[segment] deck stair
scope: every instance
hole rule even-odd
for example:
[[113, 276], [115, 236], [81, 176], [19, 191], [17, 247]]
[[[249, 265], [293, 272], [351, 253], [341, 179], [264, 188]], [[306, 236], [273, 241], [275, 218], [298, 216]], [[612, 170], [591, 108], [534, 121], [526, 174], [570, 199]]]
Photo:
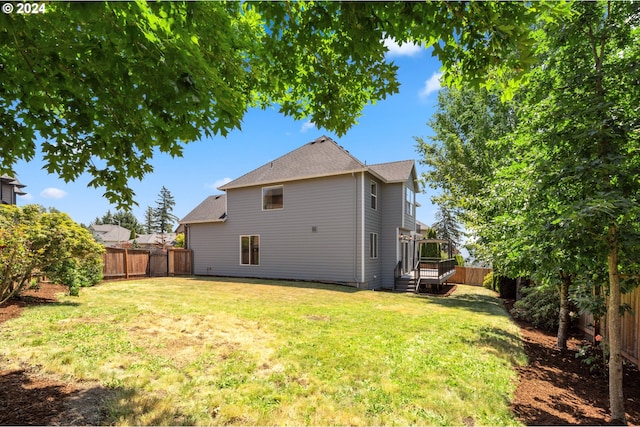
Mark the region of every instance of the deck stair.
[[412, 275], [405, 274], [398, 278], [395, 285], [394, 292], [402, 292], [415, 293], [416, 289], [416, 281]]

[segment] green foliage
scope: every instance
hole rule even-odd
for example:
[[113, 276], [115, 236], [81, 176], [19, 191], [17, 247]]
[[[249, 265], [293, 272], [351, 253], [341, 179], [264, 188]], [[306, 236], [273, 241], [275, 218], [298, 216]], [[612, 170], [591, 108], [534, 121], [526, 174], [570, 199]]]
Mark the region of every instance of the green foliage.
[[[426, 243], [421, 245], [421, 251], [420, 256], [423, 258], [440, 258], [441, 256], [440, 244], [436, 243]], [[430, 228], [427, 232], [427, 239], [433, 239], [437, 238], [435, 229]]]
[[103, 259], [100, 253], [95, 255], [79, 259], [75, 258], [64, 260], [49, 267], [45, 271], [46, 275], [52, 281], [69, 287], [71, 296], [78, 296], [80, 287], [87, 287], [95, 285], [102, 280], [103, 270]]
[[183, 233], [179, 233], [178, 235], [177, 233], [175, 240], [175, 245], [173, 245], [177, 248], [184, 248], [185, 246], [185, 234]]
[[[610, 382], [612, 419], [624, 422], [624, 405], [621, 374], [620, 295], [626, 284], [618, 279], [622, 270], [637, 283], [640, 233], [640, 111], [637, 107], [640, 91], [637, 77], [640, 54], [640, 4], [633, 2], [575, 2], [573, 16], [540, 26], [537, 32], [536, 54], [540, 60], [508, 103], [498, 104], [495, 99], [505, 99], [505, 93], [473, 90], [441, 92], [441, 110], [435, 115], [434, 144], [421, 144], [426, 163], [433, 168], [426, 176], [445, 192], [440, 198], [459, 208], [467, 230], [474, 235], [479, 255], [510, 277], [531, 277], [536, 283], [559, 284], [562, 277], [571, 278], [571, 283], [592, 286], [590, 291], [607, 298], [607, 333], [610, 338], [611, 363], [619, 366], [611, 371]], [[553, 310], [551, 296], [541, 291], [539, 298], [527, 298], [530, 308], [521, 303], [519, 309], [536, 323], [550, 327]]]
[[484, 288], [492, 290], [498, 292], [498, 290], [496, 286], [496, 280], [494, 280], [494, 271], [492, 270], [486, 275], [485, 276], [483, 280], [483, 286]]
[[521, 319], [531, 323], [536, 327], [552, 331], [556, 331], [558, 327], [559, 323], [560, 297], [557, 288], [553, 286], [535, 286], [531, 287], [522, 288], [523, 298], [519, 300], [515, 303], [511, 313], [515, 318]]
[[[120, 209], [132, 206], [135, 195], [127, 183], [129, 179], [141, 179], [153, 170], [150, 161], [156, 151], [180, 157], [185, 143], [239, 129], [248, 108], [278, 106], [281, 112], [296, 119], [308, 118], [318, 126], [343, 135], [357, 120], [365, 106], [398, 92], [397, 66], [386, 59], [385, 41], [392, 38], [399, 43], [417, 42], [430, 47], [446, 69], [445, 79], [450, 87], [465, 80], [476, 86], [494, 81], [500, 84], [514, 76], [504, 70], [526, 70], [532, 61], [533, 24], [567, 12], [567, 3], [480, 2], [476, 3], [428, 2], [153, 2], [47, 2], [45, 14], [0, 14], [0, 57], [4, 87], [0, 103], [0, 146], [2, 153], [0, 169], [8, 172], [18, 160], [28, 161], [42, 151], [47, 171], [71, 182], [86, 172], [93, 178], [88, 185], [105, 188], [105, 197]], [[502, 72], [488, 74], [488, 68], [498, 66]], [[42, 141], [39, 151], [33, 141]]]
[[153, 223], [157, 229], [157, 232], [164, 233], [172, 232], [174, 222], [178, 220], [178, 219], [172, 212], [175, 205], [175, 201], [169, 190], [163, 186], [161, 189], [156, 202], [156, 207], [153, 211]]
[[464, 266], [465, 264], [464, 257], [460, 254], [456, 254], [455, 257], [456, 261], [456, 265], [460, 266]]
[[457, 247], [460, 243], [462, 232], [454, 210], [445, 203], [440, 203], [435, 215], [436, 220], [432, 226], [439, 238], [451, 241], [454, 247]]
[[154, 210], [151, 206], [147, 206], [144, 216], [144, 234], [152, 234], [157, 232], [158, 228], [155, 223], [154, 214]]
[[113, 215], [109, 209], [101, 218], [96, 218], [92, 224], [107, 224], [118, 225], [128, 229], [132, 232], [130, 238], [133, 239], [139, 234], [144, 234], [144, 227], [133, 214], [132, 212], [120, 210]]
[[[67, 263], [82, 265], [83, 260], [87, 260], [83, 272], [86, 276], [82, 280], [92, 281], [95, 276], [94, 272], [102, 262], [101, 258], [104, 248], [96, 242], [90, 232], [72, 221], [67, 214], [55, 212], [44, 212], [36, 205], [28, 205], [22, 208], [11, 205], [1, 205], [0, 210], [0, 302], [4, 301], [22, 290], [29, 282], [30, 277], [37, 272], [61, 271], [68, 279], [66, 284], [73, 287], [77, 281], [71, 268], [67, 267]], [[83, 271], [78, 268], [74, 270]]]
[[578, 346], [578, 350], [575, 355], [575, 358], [580, 360], [581, 362], [589, 367], [589, 371], [595, 374], [606, 377], [608, 374], [608, 352], [607, 345], [601, 341], [603, 337], [597, 336], [601, 339], [594, 344], [589, 343]]

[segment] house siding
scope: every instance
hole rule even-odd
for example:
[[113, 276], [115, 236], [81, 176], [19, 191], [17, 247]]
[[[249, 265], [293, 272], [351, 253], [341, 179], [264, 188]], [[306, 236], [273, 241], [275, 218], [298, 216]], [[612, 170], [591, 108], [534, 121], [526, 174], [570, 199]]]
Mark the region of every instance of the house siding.
[[[284, 189], [284, 208], [274, 210], [262, 210], [262, 185], [227, 190], [227, 221], [218, 223], [192, 224], [189, 228], [189, 244], [194, 253], [194, 274], [207, 275], [293, 279], [336, 282], [358, 285], [361, 265], [359, 247], [361, 237], [359, 195], [362, 181], [358, 173], [283, 183]], [[260, 235], [260, 265], [240, 265], [240, 235]]]
[[404, 200], [403, 188], [402, 184], [397, 183], [395, 184], [388, 184], [384, 186], [382, 203], [383, 217], [381, 228], [380, 245], [380, 253], [382, 260], [380, 267], [381, 271], [381, 286], [385, 288], [392, 288], [394, 281], [394, 269], [397, 263], [400, 259], [399, 244], [398, 238], [399, 230], [402, 226], [402, 204]]
[[13, 186], [5, 183], [3, 182], [4, 183], [0, 183], [0, 198], [3, 204], [15, 204], [15, 196], [13, 190]]
[[[414, 182], [410, 179], [405, 182], [402, 189], [403, 223], [403, 228], [407, 230], [416, 231], [416, 219], [414, 213], [416, 209], [415, 206], [415, 198], [416, 186]], [[414, 199], [412, 202], [412, 208], [409, 212], [406, 205], [406, 188], [411, 189], [414, 193]]]
[[[365, 250], [365, 254], [364, 258], [365, 264], [365, 283], [364, 287], [372, 289], [381, 287], [382, 280], [381, 273], [381, 262], [383, 258], [381, 248], [382, 219], [384, 210], [385, 186], [380, 180], [367, 173], [365, 175], [365, 201], [365, 238], [364, 242]], [[373, 260], [370, 256], [371, 246], [369, 237], [372, 232], [378, 235], [378, 257]], [[371, 205], [371, 181], [376, 182], [378, 190], [377, 197], [377, 208], [372, 210]]]

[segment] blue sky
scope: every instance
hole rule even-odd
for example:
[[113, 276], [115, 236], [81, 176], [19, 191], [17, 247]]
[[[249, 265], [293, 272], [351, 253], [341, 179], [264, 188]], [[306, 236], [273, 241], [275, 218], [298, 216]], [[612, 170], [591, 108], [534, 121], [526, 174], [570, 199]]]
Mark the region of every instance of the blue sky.
[[[375, 104], [367, 106], [357, 124], [341, 138], [324, 129], [317, 129], [310, 121], [297, 121], [279, 114], [275, 108], [270, 110], [251, 110], [245, 115], [241, 130], [232, 131], [227, 137], [216, 137], [186, 144], [182, 159], [158, 153], [151, 162], [155, 170], [141, 181], [133, 180], [129, 184], [135, 192], [138, 205], [131, 210], [141, 223], [147, 206], [155, 206], [161, 187], [165, 186], [172, 194], [176, 203], [173, 213], [181, 219], [209, 195], [221, 193], [215, 188], [229, 180], [234, 179], [323, 135], [331, 137], [361, 161], [371, 164], [410, 159], [415, 159], [419, 175], [422, 171], [414, 137], [426, 137], [433, 133], [426, 123], [436, 108], [440, 64], [425, 48], [405, 43], [402, 47], [388, 42], [389, 51], [388, 58], [399, 66], [398, 77], [401, 84], [399, 93]], [[103, 196], [104, 190], [87, 187], [90, 177], [84, 174], [74, 183], [66, 183], [42, 169], [44, 164], [39, 156], [30, 162], [19, 162], [15, 168], [16, 176], [26, 187], [27, 196], [18, 197], [18, 205], [34, 203], [66, 212], [77, 222], [89, 225], [96, 217], [100, 217], [109, 210], [116, 211]], [[428, 188], [416, 196], [422, 207], [417, 210], [417, 219], [429, 225], [434, 222], [435, 209], [430, 200], [433, 190]]]

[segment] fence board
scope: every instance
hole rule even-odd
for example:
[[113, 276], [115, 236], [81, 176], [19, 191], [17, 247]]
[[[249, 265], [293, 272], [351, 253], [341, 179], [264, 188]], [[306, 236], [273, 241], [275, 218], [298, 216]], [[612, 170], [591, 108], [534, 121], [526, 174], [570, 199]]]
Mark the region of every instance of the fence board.
[[150, 263], [150, 277], [160, 277], [168, 275], [168, 260], [167, 251], [159, 251], [150, 253], [149, 257]]
[[188, 275], [192, 274], [192, 251], [185, 249], [171, 249], [163, 251], [152, 252], [146, 249], [128, 249], [107, 247], [103, 259], [104, 263], [103, 272], [103, 276], [104, 280], [135, 278], [144, 277], [168, 276], [169, 268], [169, 264], [171, 264], [171, 274], [182, 275]]
[[475, 267], [461, 266], [455, 266], [456, 272], [450, 279], [446, 280], [451, 283], [463, 284], [479, 286], [483, 284], [484, 277], [492, 270], [488, 268]]
[[[637, 366], [639, 366], [640, 352], [640, 288], [635, 288], [633, 291], [621, 296], [621, 303], [630, 305], [632, 313], [627, 312], [621, 319], [621, 344], [623, 356]], [[593, 325], [593, 316], [589, 313], [584, 313], [578, 320], [577, 327], [592, 338], [595, 332]], [[602, 326], [600, 334], [606, 335], [606, 328], [605, 319], [602, 319]]]
[[622, 350], [623, 354], [630, 360], [638, 366], [638, 362], [640, 353], [640, 345], [638, 337], [639, 333], [639, 320], [640, 302], [640, 290], [636, 287], [632, 292], [622, 295], [621, 301], [623, 303], [629, 304], [633, 311], [630, 313], [626, 313], [621, 320]]
[[169, 275], [192, 275], [192, 251], [185, 249], [169, 249], [167, 254], [168, 256], [168, 271]]

